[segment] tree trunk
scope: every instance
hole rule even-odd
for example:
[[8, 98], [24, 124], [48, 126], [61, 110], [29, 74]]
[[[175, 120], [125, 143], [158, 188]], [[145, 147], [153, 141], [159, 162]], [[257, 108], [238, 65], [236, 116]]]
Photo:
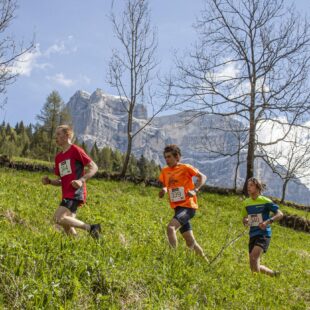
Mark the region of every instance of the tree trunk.
[[240, 158], [239, 158], [240, 156], [238, 152], [237, 161], [236, 167], [235, 169], [234, 184], [234, 191], [237, 192], [237, 183], [238, 171], [240, 163]]
[[124, 178], [126, 174], [127, 171], [130, 158], [132, 149], [132, 139], [133, 141], [132, 134], [132, 123], [133, 109], [134, 105], [132, 104], [130, 104], [130, 106], [128, 114], [127, 134], [127, 149], [125, 158], [120, 176], [120, 178]]
[[254, 168], [255, 148], [255, 134], [256, 128], [255, 123], [255, 119], [254, 111], [250, 111], [250, 119], [249, 138], [248, 146], [247, 161], [247, 168], [245, 182], [243, 188], [243, 193], [247, 196], [248, 196], [247, 187], [247, 180], [252, 177], [253, 177], [254, 173]]
[[122, 178], [124, 178], [126, 174], [130, 158], [132, 147], [132, 139], [131, 137], [129, 138], [128, 136], [128, 141], [126, 154], [122, 169], [120, 176]]
[[234, 191], [237, 192], [237, 184], [238, 172], [240, 164], [240, 156], [241, 148], [240, 135], [238, 138], [238, 146], [237, 161], [235, 170], [234, 183]]
[[286, 194], [286, 191], [287, 185], [289, 181], [289, 180], [286, 179], [283, 184], [282, 187], [282, 192], [281, 201], [279, 202], [284, 203], [285, 198]]

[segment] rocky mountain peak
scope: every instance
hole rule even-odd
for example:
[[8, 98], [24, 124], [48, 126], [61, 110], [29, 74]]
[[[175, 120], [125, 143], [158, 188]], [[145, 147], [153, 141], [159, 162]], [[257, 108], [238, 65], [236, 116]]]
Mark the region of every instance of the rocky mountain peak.
[[[220, 134], [216, 132], [212, 133], [211, 124], [221, 124], [222, 128], [230, 128], [221, 117], [205, 116], [195, 117], [189, 114], [179, 113], [171, 115], [161, 116], [154, 119], [151, 125], [147, 126], [133, 141], [133, 154], [138, 157], [143, 154], [146, 158], [155, 160], [158, 164], [164, 165], [162, 154], [163, 149], [166, 144], [174, 143], [179, 145], [182, 151], [182, 160], [195, 166], [208, 176], [208, 184], [228, 188], [233, 186], [236, 163], [236, 157], [224, 157], [212, 160], [204, 144], [206, 132], [217, 141], [223, 141], [227, 144], [226, 149], [228, 150], [234, 147], [234, 137], [227, 131]], [[119, 97], [107, 94], [98, 89], [91, 95], [83, 91], [78, 91], [72, 96], [67, 104], [67, 108], [71, 113], [75, 132], [79, 140], [85, 142], [90, 149], [96, 141], [98, 148], [106, 146], [125, 152], [127, 145], [127, 121], [126, 102]], [[279, 197], [281, 194], [282, 182], [261, 159], [257, 159], [255, 167], [255, 174], [260, 175], [265, 183], [271, 185], [267, 194]], [[287, 191], [287, 199], [308, 205], [310, 204], [310, 191], [305, 185], [291, 182]], [[147, 108], [139, 103], [134, 111], [133, 132], [137, 131], [147, 121]], [[239, 186], [242, 186], [246, 170], [244, 162], [239, 169], [237, 179]], [[236, 119], [230, 123], [236, 122], [236, 126], [241, 126]], [[246, 154], [241, 154], [245, 161]]]

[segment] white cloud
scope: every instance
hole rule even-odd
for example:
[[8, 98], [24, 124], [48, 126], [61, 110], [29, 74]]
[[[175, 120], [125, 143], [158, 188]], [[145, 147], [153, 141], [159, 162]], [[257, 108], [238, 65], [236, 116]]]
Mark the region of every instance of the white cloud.
[[58, 73], [53, 76], [48, 76], [46, 77], [48, 80], [56, 83], [66, 87], [70, 87], [74, 85], [77, 82], [73, 80], [65, 77], [63, 73]]
[[[44, 62], [44, 58], [48, 58], [54, 54], [69, 54], [77, 52], [77, 48], [74, 44], [74, 37], [70, 34], [66, 39], [58, 42], [52, 45], [42, 52], [40, 48], [40, 44], [37, 44], [33, 50], [25, 53], [18, 58], [14, 64], [9, 70], [14, 74], [17, 74], [28, 77], [32, 75], [33, 69], [44, 70], [54, 67], [50, 62]], [[63, 75], [59, 74], [49, 78], [53, 79], [59, 83], [66, 86], [71, 86], [74, 82], [68, 79], [65, 79]], [[82, 80], [88, 84], [90, 83], [90, 79], [86, 77], [81, 77], [81, 81]]]
[[259, 142], [266, 143], [270, 143], [278, 139], [280, 139], [284, 136], [286, 132], [289, 127], [287, 124], [287, 120], [283, 117], [284, 118], [280, 118], [273, 120], [272, 119], [262, 122], [259, 123], [257, 128], [258, 140]]
[[53, 54], [69, 54], [74, 53], [77, 51], [77, 47], [74, 44], [74, 37], [71, 35], [70, 35], [64, 40], [62, 40], [54, 44], [47, 48], [48, 49], [44, 52], [44, 56], [49, 57]]
[[54, 67], [50, 64], [51, 63], [45, 62], [40, 63], [39, 60], [42, 56], [42, 53], [40, 49], [40, 45], [38, 43], [33, 50], [25, 53], [18, 58], [14, 64], [10, 69], [13, 74], [17, 74], [28, 77], [31, 76], [33, 69], [47, 70], [45, 69], [50, 68]]
[[82, 85], [82, 86], [86, 84], [88, 85], [91, 83], [91, 79], [88, 76], [84, 75], [79, 75], [78, 79], [74, 80], [67, 77], [65, 77], [64, 73], [60, 72], [62, 73], [58, 73], [52, 76], [46, 76], [46, 79], [50, 81], [66, 87], [70, 87], [74, 85]]
[[[303, 123], [303, 127], [293, 127], [290, 131], [288, 135], [285, 134], [288, 132], [289, 126], [287, 123], [285, 118], [277, 118], [279, 119], [266, 121], [263, 124], [259, 124], [257, 132], [259, 142], [268, 143], [281, 139], [286, 135], [285, 141], [284, 139], [275, 144], [263, 147], [268, 151], [268, 154], [276, 158], [277, 158], [278, 162], [285, 167], [287, 167], [296, 161], [300, 157], [304, 155], [306, 144], [309, 141], [310, 131], [310, 122]], [[300, 180], [310, 188], [310, 184], [309, 177], [304, 177]], [[295, 141], [299, 144], [298, 148], [296, 147], [292, 147], [292, 143]], [[295, 160], [290, 158], [295, 155]], [[299, 173], [303, 172], [300, 169]]]
[[50, 68], [53, 68], [53, 65], [49, 63], [37, 63], [35, 64], [35, 68], [37, 68], [43, 70]]
[[[302, 126], [294, 126], [289, 130], [290, 127], [285, 117], [278, 117], [280, 118], [267, 120], [259, 123], [257, 129], [258, 141], [264, 143], [272, 143], [278, 139], [282, 140], [285, 135], [285, 141], [294, 141], [297, 136], [300, 142], [306, 137], [310, 136], [310, 121], [303, 123]], [[268, 146], [272, 149], [276, 146], [279, 147], [284, 143], [285, 144], [289, 142], [286, 142], [281, 141], [275, 145]], [[290, 132], [287, 134], [288, 130]]]
[[228, 63], [221, 71], [217, 72], [216, 76], [218, 81], [226, 80], [231, 79], [233, 79], [237, 77], [239, 73], [239, 69], [237, 68], [236, 64], [230, 63]]
[[27, 52], [20, 56], [14, 64], [14, 66], [10, 68], [11, 72], [14, 74], [18, 74], [26, 76], [30, 76], [33, 69], [36, 67], [38, 58], [41, 56], [41, 53], [38, 45], [36, 48], [32, 51]]
[[87, 76], [83, 75], [80, 75], [81, 84], [82, 83], [86, 83], [88, 86], [91, 82], [91, 79]]
[[206, 74], [206, 78], [215, 81], [219, 82], [221, 81], [225, 81], [236, 78], [238, 75], [240, 71], [236, 64], [231, 62], [230, 63], [228, 59], [227, 61], [227, 64], [220, 67], [220, 69], [212, 73], [211, 72], [207, 72]]
[[[242, 73], [241, 72], [240, 64], [233, 62], [229, 59], [224, 59], [223, 61], [224, 65], [221, 65], [218, 69], [213, 72], [206, 72], [206, 79], [211, 80], [220, 84], [219, 88], [224, 87], [230, 88], [230, 93], [226, 94], [229, 98], [233, 99], [237, 97], [244, 97], [248, 96], [248, 94], [251, 88], [250, 82], [248, 80], [241, 77]], [[263, 89], [265, 93], [270, 91], [269, 87], [263, 78], [257, 80], [256, 87], [256, 92], [260, 93]], [[225, 90], [223, 90], [223, 88], [221, 92]]]
[[59, 42], [61, 43], [51, 45], [45, 52], [44, 55], [48, 57], [52, 54], [57, 53], [55, 54], [60, 53], [61, 53], [65, 51], [65, 46], [63, 42]]

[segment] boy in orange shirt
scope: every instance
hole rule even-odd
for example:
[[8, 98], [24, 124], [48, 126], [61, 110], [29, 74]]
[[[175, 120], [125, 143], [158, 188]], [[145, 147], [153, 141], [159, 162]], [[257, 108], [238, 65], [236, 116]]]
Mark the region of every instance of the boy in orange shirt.
[[[167, 232], [169, 243], [173, 248], [177, 248], [177, 240], [176, 233], [179, 229], [186, 242], [187, 246], [201, 256], [208, 260], [200, 246], [195, 239], [190, 222], [190, 219], [194, 217], [195, 213], [198, 208], [197, 199], [196, 195], [200, 188], [206, 181], [207, 177], [197, 169], [190, 165], [180, 163], [181, 152], [178, 146], [172, 144], [166, 146], [164, 150], [164, 156], [167, 166], [162, 169], [159, 179], [163, 186], [162, 190], [158, 193], [161, 199], [167, 192], [168, 194], [171, 208], [173, 208], [175, 212], [174, 216], [167, 227]], [[192, 178], [197, 177], [197, 181], [196, 185], [194, 184]]]

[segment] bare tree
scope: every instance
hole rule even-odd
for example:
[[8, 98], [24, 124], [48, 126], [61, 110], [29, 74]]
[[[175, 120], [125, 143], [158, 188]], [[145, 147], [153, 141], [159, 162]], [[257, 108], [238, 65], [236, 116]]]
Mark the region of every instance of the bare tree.
[[246, 151], [248, 139], [247, 138], [247, 128], [240, 122], [231, 117], [222, 119], [222, 117], [218, 117], [211, 120], [208, 125], [208, 130], [204, 133], [204, 137], [202, 140], [201, 146], [210, 153], [209, 158], [216, 159], [224, 157], [231, 157], [235, 159], [236, 163], [234, 171], [233, 182], [233, 189], [237, 192], [239, 168], [244, 161], [243, 153]]
[[297, 182], [301, 179], [306, 178], [310, 176], [310, 129], [299, 129], [292, 132], [280, 143], [267, 151], [263, 148], [261, 150], [263, 160], [267, 163], [274, 173], [280, 177], [283, 183], [282, 188], [281, 202], [284, 202], [285, 199], [287, 186], [290, 181]]
[[[5, 33], [11, 23], [15, 17], [15, 13], [17, 9], [17, 0], [1, 0], [0, 3], [0, 64], [0, 94], [5, 94], [6, 88], [9, 85], [13, 83], [18, 75], [18, 72], [14, 69], [17, 62], [21, 60], [21, 56], [33, 49], [34, 43], [32, 42], [25, 48], [22, 43], [18, 44], [12, 36], [5, 35]], [[3, 107], [6, 101], [4, 100], [0, 107]]]
[[[127, 113], [127, 150], [120, 176], [124, 177], [126, 173], [132, 150], [133, 139], [147, 126], [160, 111], [164, 108], [165, 104], [155, 108], [154, 99], [155, 94], [151, 89], [151, 82], [153, 78], [153, 72], [157, 65], [155, 57], [157, 46], [157, 40], [155, 30], [151, 28], [148, 1], [142, 0], [127, 0], [123, 12], [118, 19], [113, 12], [110, 18], [114, 27], [114, 31], [121, 47], [119, 50], [114, 50], [109, 68], [109, 82], [112, 87], [116, 88], [123, 106]], [[152, 114], [150, 118], [134, 130], [133, 125], [135, 108], [140, 103], [145, 103], [152, 106]]]
[[[206, 0], [206, 8], [195, 26], [199, 36], [198, 42], [188, 55], [188, 59], [176, 59], [177, 72], [172, 89], [172, 95], [179, 98], [179, 104], [200, 114], [206, 113], [226, 117], [234, 116], [244, 123], [248, 130], [247, 139], [247, 165], [246, 180], [254, 175], [254, 161], [257, 148], [277, 143], [285, 138], [294, 126], [300, 126], [309, 115], [309, 45], [310, 41], [309, 28], [309, 23], [298, 15], [293, 8], [285, 9], [282, 0]], [[271, 121], [277, 124], [286, 124], [286, 130], [283, 135], [267, 143], [259, 142], [257, 138], [257, 129], [266, 121]], [[245, 181], [243, 191], [247, 192]]]

